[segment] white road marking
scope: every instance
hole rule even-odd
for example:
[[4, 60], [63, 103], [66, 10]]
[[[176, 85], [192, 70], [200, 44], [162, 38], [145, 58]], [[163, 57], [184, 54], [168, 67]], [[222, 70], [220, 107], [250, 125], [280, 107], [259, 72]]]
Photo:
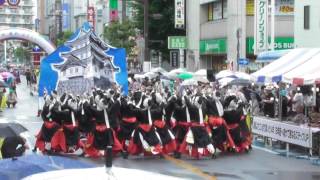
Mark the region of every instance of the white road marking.
[[28, 119], [28, 117], [24, 115], [17, 115], [16, 118], [18, 120], [24, 120]]
[[10, 122], [6, 119], [8, 118], [0, 118], [0, 123], [7, 123]]

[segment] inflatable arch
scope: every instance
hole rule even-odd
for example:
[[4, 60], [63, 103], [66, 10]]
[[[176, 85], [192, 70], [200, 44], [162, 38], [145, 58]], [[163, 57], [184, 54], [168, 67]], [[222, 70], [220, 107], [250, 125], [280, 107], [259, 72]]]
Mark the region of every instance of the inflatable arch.
[[45, 52], [49, 54], [53, 52], [56, 49], [54, 45], [50, 42], [44, 38], [38, 33], [29, 29], [24, 28], [10, 27], [0, 27], [0, 41], [10, 39], [17, 39], [26, 40], [34, 43], [41, 47]]

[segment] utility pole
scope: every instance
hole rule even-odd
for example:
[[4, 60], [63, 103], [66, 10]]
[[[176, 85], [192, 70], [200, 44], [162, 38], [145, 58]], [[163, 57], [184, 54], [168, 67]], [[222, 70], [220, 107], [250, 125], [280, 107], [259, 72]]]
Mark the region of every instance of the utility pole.
[[149, 0], [144, 0], [144, 36], [145, 46], [144, 57], [144, 61], [150, 61], [149, 52], [149, 47], [148, 49], [149, 43], [149, 30], [148, 26], [149, 22]]
[[126, 15], [127, 3], [126, 5], [127, 1], [128, 0], [122, 0], [122, 21], [123, 23], [126, 19], [127, 21], [127, 13]]

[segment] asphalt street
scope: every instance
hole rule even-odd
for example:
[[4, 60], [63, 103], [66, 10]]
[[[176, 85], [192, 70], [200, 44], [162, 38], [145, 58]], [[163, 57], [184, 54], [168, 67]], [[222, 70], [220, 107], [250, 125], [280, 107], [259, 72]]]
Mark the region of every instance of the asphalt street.
[[[222, 180], [226, 179], [261, 180], [286, 180], [313, 180], [320, 179], [320, 166], [313, 165], [307, 160], [302, 159], [288, 158], [274, 154], [266, 149], [260, 148], [253, 148], [253, 150], [247, 154], [218, 154], [216, 159], [207, 159], [195, 160], [184, 157], [179, 160], [169, 157], [159, 158], [161, 157], [143, 157], [141, 156], [129, 157], [129, 159], [124, 159], [120, 157], [116, 157], [114, 160], [114, 165], [120, 167], [145, 170], [157, 173], [178, 177], [182, 177], [186, 179], [217, 179]], [[0, 122], [16, 122], [21, 124], [29, 130], [33, 144], [34, 142], [34, 136], [40, 128], [42, 123], [42, 120], [36, 116], [38, 109], [38, 97], [32, 96], [30, 94], [30, 88], [28, 88], [24, 77], [22, 77], [22, 83], [17, 86], [18, 102], [16, 108], [6, 109], [0, 113]], [[81, 161], [89, 161], [99, 166], [103, 166], [103, 159], [91, 159], [77, 158]]]

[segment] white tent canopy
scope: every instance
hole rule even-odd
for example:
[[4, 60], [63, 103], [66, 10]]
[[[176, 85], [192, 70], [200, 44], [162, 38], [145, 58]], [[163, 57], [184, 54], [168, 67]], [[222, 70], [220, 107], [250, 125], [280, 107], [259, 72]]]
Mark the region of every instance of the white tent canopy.
[[[281, 58], [266, 66], [260, 70], [252, 74], [251, 75], [255, 81], [262, 82], [267, 82], [278, 81], [282, 80], [284, 75], [302, 66], [309, 61], [311, 61], [315, 56], [319, 56], [320, 54], [320, 49], [314, 49], [295, 49], [290, 52]], [[303, 75], [303, 73], [300, 74]]]
[[291, 70], [291, 71], [284, 74], [282, 78], [282, 81], [288, 83], [292, 83], [297, 79], [298, 81], [299, 79], [301, 83], [306, 84], [312, 84], [318, 79], [320, 79], [320, 54], [316, 54], [316, 55], [312, 57], [312, 58], [301, 65], [296, 67], [296, 68]]

